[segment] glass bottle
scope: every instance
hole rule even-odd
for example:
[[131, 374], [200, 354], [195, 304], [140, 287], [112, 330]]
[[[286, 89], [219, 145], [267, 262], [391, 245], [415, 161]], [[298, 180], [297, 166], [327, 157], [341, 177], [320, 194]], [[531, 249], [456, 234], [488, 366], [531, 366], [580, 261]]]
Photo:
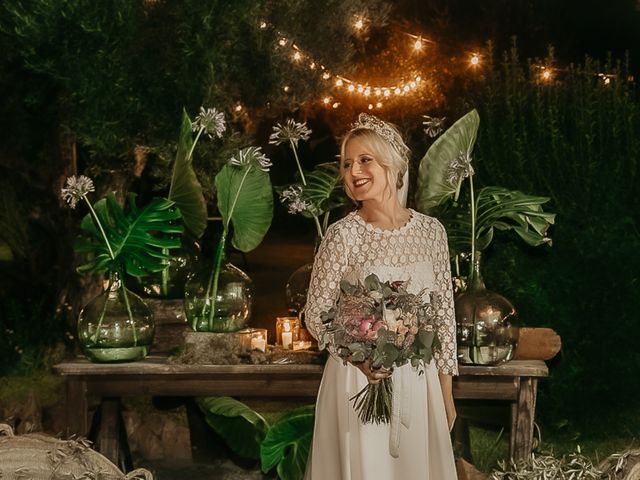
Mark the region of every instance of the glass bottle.
[[111, 272], [107, 289], [88, 303], [80, 312], [78, 323], [78, 337], [82, 350], [90, 361], [102, 363], [136, 361], [146, 357], [154, 339], [155, 327], [151, 310], [139, 296], [127, 289], [117, 272]]
[[486, 289], [480, 270], [480, 252], [476, 252], [475, 259], [466, 290], [455, 297], [455, 308], [457, 328], [458, 361], [463, 364], [488, 365], [495, 365], [506, 362], [512, 358], [517, 344], [519, 333], [517, 314], [511, 302], [503, 296]]

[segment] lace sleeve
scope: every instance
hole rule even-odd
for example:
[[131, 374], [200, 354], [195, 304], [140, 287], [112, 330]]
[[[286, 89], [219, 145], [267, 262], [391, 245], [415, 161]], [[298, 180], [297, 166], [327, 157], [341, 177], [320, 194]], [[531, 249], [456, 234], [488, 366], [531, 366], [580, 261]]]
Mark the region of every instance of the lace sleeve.
[[307, 328], [313, 337], [317, 339], [322, 328], [321, 313], [329, 310], [334, 304], [338, 297], [340, 290], [340, 282], [347, 267], [347, 257], [346, 246], [339, 229], [335, 224], [330, 226], [315, 256], [305, 310], [305, 319]]
[[438, 334], [441, 344], [441, 351], [434, 354], [434, 358], [439, 372], [445, 374], [458, 375], [456, 336], [456, 325], [454, 309], [453, 288], [450, 267], [449, 252], [446, 232], [442, 224], [435, 220], [436, 236], [432, 252], [432, 256], [435, 280], [435, 287], [442, 300], [441, 309], [438, 313], [440, 322], [438, 326]]

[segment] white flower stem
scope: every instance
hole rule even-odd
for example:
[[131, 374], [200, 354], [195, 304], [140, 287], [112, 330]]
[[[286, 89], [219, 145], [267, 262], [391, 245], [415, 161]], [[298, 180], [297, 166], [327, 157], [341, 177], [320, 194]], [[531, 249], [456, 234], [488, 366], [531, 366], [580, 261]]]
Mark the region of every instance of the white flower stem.
[[474, 188], [473, 181], [473, 175], [469, 175], [470, 192], [471, 214], [471, 255], [470, 270], [470, 274], [469, 278], [471, 278], [475, 262], [475, 258], [476, 254], [475, 250], [476, 232], [476, 213], [477, 206], [475, 200]]
[[290, 139], [290, 144], [294, 154], [298, 169], [300, 173], [302, 182], [304, 186], [307, 186], [306, 180], [299, 159], [297, 152], [297, 149], [294, 142]]
[[129, 319], [131, 322], [131, 326], [133, 334], [134, 346], [137, 346], [137, 334], [135, 324], [133, 317], [129, 300], [126, 287], [123, 280], [121, 278], [119, 288], [121, 289], [123, 296]]
[[314, 221], [316, 225], [317, 232], [320, 238], [322, 239], [324, 238], [323, 231], [318, 218], [316, 215], [313, 215]]
[[99, 229], [102, 235], [106, 245], [109, 251], [110, 256], [112, 260], [115, 260], [115, 255], [111, 247], [110, 243], [98, 217], [90, 202], [86, 197], [86, 195], [81, 196], [88, 206], [95, 223]]
[[187, 156], [187, 160], [191, 158], [196, 145], [201, 135], [205, 129], [204, 127], [200, 127], [200, 128], [193, 142], [190, 150]]

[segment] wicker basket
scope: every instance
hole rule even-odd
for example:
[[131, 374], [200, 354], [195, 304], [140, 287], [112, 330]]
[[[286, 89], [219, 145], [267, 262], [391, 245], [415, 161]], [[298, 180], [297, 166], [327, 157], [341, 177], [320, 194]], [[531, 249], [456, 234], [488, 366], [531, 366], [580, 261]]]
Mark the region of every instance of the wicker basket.
[[153, 480], [151, 473], [144, 469], [137, 469], [125, 475], [113, 463], [90, 447], [90, 442], [84, 439], [61, 440], [53, 437], [41, 434], [29, 434], [16, 436], [10, 426], [5, 424], [0, 424], [0, 479], [5, 480], [113, 480], [137, 479]]

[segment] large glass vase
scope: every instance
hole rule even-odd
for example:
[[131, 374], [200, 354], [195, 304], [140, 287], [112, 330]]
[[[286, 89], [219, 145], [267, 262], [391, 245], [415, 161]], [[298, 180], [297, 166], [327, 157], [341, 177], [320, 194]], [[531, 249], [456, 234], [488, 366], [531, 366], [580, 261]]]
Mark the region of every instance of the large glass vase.
[[155, 327], [151, 310], [139, 296], [127, 289], [117, 273], [111, 273], [107, 290], [89, 302], [80, 312], [78, 322], [78, 338], [83, 352], [90, 361], [102, 363], [135, 361], [142, 359], [147, 355], [154, 339]]
[[252, 313], [254, 294], [252, 281], [244, 272], [230, 263], [224, 263], [217, 275], [212, 265], [198, 270], [189, 278], [185, 287], [184, 307], [187, 319], [194, 331], [207, 332], [234, 332], [245, 328], [248, 324]]
[[199, 247], [197, 243], [185, 235], [183, 235], [180, 249], [168, 250], [167, 253], [171, 255], [167, 268], [161, 272], [155, 272], [142, 277], [133, 277], [132, 288], [143, 297], [165, 299], [183, 299], [185, 292], [185, 286], [189, 275], [193, 270], [197, 262]]
[[519, 335], [519, 330], [516, 310], [509, 300], [499, 294], [486, 289], [480, 270], [480, 254], [476, 252], [476, 257], [466, 290], [455, 297], [455, 308], [457, 327], [457, 337], [458, 361], [463, 364], [486, 365], [496, 365], [506, 362], [512, 358], [516, 348]]

